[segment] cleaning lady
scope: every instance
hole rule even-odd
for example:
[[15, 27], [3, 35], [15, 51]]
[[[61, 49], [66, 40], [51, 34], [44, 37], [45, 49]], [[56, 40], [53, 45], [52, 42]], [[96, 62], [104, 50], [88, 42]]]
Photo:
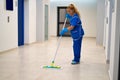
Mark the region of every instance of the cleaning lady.
[[66, 18], [69, 19], [70, 23], [70, 26], [66, 28], [65, 26], [65, 28], [61, 30], [60, 34], [61, 36], [65, 34], [66, 32], [70, 31], [71, 35], [73, 39], [73, 46], [74, 58], [71, 63], [71, 64], [76, 65], [74, 64], [79, 64], [80, 63], [81, 53], [82, 42], [84, 34], [84, 31], [82, 27], [82, 23], [80, 18], [80, 14], [76, 7], [75, 8], [74, 4], [70, 4], [67, 8], [67, 11]]

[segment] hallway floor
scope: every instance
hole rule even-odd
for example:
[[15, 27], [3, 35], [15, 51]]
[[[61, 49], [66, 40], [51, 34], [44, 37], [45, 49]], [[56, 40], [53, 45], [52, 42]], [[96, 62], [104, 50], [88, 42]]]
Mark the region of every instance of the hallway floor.
[[82, 53], [81, 63], [78, 65], [72, 65], [70, 64], [72, 59], [73, 59], [72, 46], [72, 39], [70, 38], [63, 38], [61, 44], [57, 57], [56, 62], [56, 64], [61, 66], [63, 68], [59, 70], [53, 69], [45, 69], [41, 68], [45, 65], [49, 65], [50, 64], [55, 52], [57, 44], [57, 38], [52, 37], [50, 40], [42, 43], [37, 43], [29, 45], [18, 47], [20, 48], [16, 49], [7, 52], [1, 53], [0, 54], [0, 80], [109, 80], [108, 73], [108, 67], [106, 63], [105, 58], [104, 48], [100, 46], [96, 46], [96, 39], [94, 38], [84, 38], [83, 42]]

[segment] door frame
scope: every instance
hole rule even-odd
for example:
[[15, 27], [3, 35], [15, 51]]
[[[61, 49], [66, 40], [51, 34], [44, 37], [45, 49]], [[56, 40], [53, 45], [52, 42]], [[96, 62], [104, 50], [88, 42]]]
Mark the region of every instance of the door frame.
[[[59, 16], [60, 14], [59, 13], [60, 9], [66, 9], [68, 7], [66, 6], [58, 6], [57, 9], [57, 37], [61, 36], [60, 35], [59, 32], [60, 34], [59, 24], [60, 20], [59, 22], [60, 17]], [[70, 37], [70, 35], [63, 35], [63, 37]], [[66, 23], [67, 23], [67, 22], [66, 21]]]
[[[119, 63], [118, 63], [119, 64], [119, 67], [118, 67], [119, 69], [118, 69], [118, 80], [120, 80], [120, 76], [119, 76], [120, 75], [120, 32], [119, 32]], [[119, 31], [120, 31], [120, 28], [119, 28]], [[120, 20], [119, 20], [120, 21]], [[120, 27], [120, 26], [119, 27]]]
[[108, 64], [110, 61], [110, 49], [111, 43], [110, 45], [111, 37], [111, 24], [112, 26], [111, 21], [112, 15], [111, 11], [112, 13], [111, 6], [111, 2], [108, 0], [106, 0], [105, 3], [106, 3], [105, 8], [106, 8], [105, 13], [106, 14], [105, 17], [105, 26], [104, 39], [104, 44], [105, 48], [106, 60]]
[[[118, 69], [119, 67], [118, 72], [118, 80], [120, 80], [120, 75], [119, 77], [120, 73], [120, 28], [119, 29], [119, 65]], [[119, 21], [120, 23], [120, 18]], [[120, 25], [118, 26], [120, 27]], [[113, 11], [114, 11], [114, 10], [113, 9]]]

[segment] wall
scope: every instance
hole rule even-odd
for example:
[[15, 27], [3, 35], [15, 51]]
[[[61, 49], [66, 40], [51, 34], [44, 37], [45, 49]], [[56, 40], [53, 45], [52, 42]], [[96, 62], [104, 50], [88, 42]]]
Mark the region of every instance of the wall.
[[[5, 1], [7, 0], [0, 0], [0, 52], [14, 48], [16, 48], [18, 45], [18, 24], [17, 20], [18, 22], [17, 11], [18, 10], [17, 7], [15, 5], [15, 1], [16, 1], [18, 0], [13, 0], [14, 2], [14, 11], [6, 11], [6, 2]], [[10, 17], [10, 21], [8, 24], [7, 19], [8, 15]]]
[[105, 0], [97, 0], [97, 39], [96, 37], [97, 41], [97, 44], [102, 45], [103, 45], [104, 31], [104, 24], [105, 10]]
[[25, 44], [29, 44], [35, 42], [36, 42], [36, 0], [25, 0], [25, 4], [24, 2], [25, 8], [25, 12], [24, 10], [25, 14], [25, 37], [24, 35], [25, 39], [24, 37], [25, 41]]
[[[24, 24], [25, 32], [24, 36], [25, 42], [25, 44], [29, 44], [37, 41], [44, 41], [44, 5], [47, 4], [49, 5], [49, 0], [24, 0], [24, 4], [25, 8], [24, 14], [26, 15], [24, 15], [25, 21], [24, 19], [25, 26]], [[14, 0], [14, 11], [10, 12], [11, 11], [6, 11], [5, 8], [5, 0], [0, 0], [0, 52], [3, 51], [10, 49], [12, 49], [18, 47], [18, 16], [17, 14], [18, 10], [16, 6], [15, 8], [15, 1], [16, 1], [18, 0]], [[10, 23], [7, 23], [7, 16], [10, 16]]]
[[50, 15], [50, 29], [49, 27], [50, 31], [50, 35], [55, 36], [57, 35], [57, 6], [67, 6], [71, 3], [74, 3], [76, 5], [80, 12], [82, 17], [83, 27], [85, 30], [85, 36], [88, 37], [96, 37], [96, 32], [97, 18], [97, 0], [63, 0], [65, 1], [59, 0], [51, 0], [50, 5], [50, 10], [51, 8]]
[[111, 51], [110, 55], [111, 53], [110, 58], [110, 70], [109, 68], [110, 72], [109, 70], [110, 80], [118, 80], [118, 69], [119, 65], [118, 67], [119, 63], [119, 43], [120, 45], [119, 41], [119, 37], [120, 31], [119, 32], [120, 28], [120, 14], [119, 16], [120, 12], [120, 7], [119, 3], [120, 5], [120, 0], [115, 0], [115, 10], [112, 14], [112, 25], [111, 34], [112, 32], [111, 37], [111, 48], [110, 53]]
[[[38, 42], [40, 42], [45, 40], [45, 35], [44, 33], [45, 29], [44, 31], [45, 25], [44, 19], [45, 15], [44, 13], [45, 11], [44, 12], [45, 6], [44, 8], [45, 4], [47, 4], [49, 8], [49, 0], [37, 0], [36, 8], [38, 9], [36, 9], [37, 11], [36, 10], [37, 17], [36, 21], [37, 20], [36, 34], [37, 43]], [[49, 25], [49, 22], [48, 23]]]

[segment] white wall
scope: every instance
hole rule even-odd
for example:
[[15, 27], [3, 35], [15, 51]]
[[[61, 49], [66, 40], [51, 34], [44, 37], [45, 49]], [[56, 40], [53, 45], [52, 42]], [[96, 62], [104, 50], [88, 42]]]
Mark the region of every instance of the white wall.
[[[49, 5], [49, 0], [24, 0], [24, 13], [25, 11], [24, 15], [25, 19], [24, 21], [25, 25], [24, 24], [25, 30], [24, 38], [25, 40], [25, 44], [29, 44], [37, 41], [44, 41], [44, 5], [47, 4]], [[16, 1], [18, 0], [14, 0], [14, 11], [6, 11], [5, 2], [5, 0], [0, 0], [0, 52], [3, 51], [10, 49], [16, 48], [18, 45], [18, 16], [17, 14], [18, 10], [16, 6], [15, 8], [15, 1]], [[7, 16], [10, 16], [10, 23], [7, 23]]]
[[25, 39], [24, 37], [25, 41], [25, 44], [27, 44], [31, 43], [36, 42], [36, 0], [25, 0], [25, 11], [24, 9], [25, 15]]
[[[45, 27], [45, 22], [44, 21], [45, 15], [44, 11], [45, 13], [44, 8], [45, 10], [45, 4], [47, 4], [49, 8], [49, 0], [37, 0], [37, 5], [36, 3], [37, 10], [36, 8], [37, 12], [36, 15], [37, 13], [37, 23], [36, 34], [36, 38], [39, 43], [40, 40], [40, 42], [45, 40], [45, 33], [44, 35]], [[49, 22], [48, 23], [49, 25]]]
[[[17, 7], [15, 5], [15, 1], [16, 1], [18, 0], [13, 0], [14, 2], [14, 11], [6, 11], [6, 2], [5, 1], [7, 0], [0, 0], [0, 52], [10, 49], [15, 48], [18, 46], [18, 24], [17, 20], [18, 22], [17, 11], [18, 10]], [[8, 15], [10, 17], [10, 21], [8, 24], [7, 19]]]
[[51, 9], [50, 14], [50, 29], [49, 27], [50, 31], [50, 35], [55, 36], [57, 35], [57, 6], [67, 6], [71, 3], [74, 3], [77, 7], [79, 10], [81, 14], [83, 25], [83, 27], [85, 31], [85, 36], [88, 37], [96, 37], [96, 32], [97, 18], [97, 0], [51, 0], [50, 3], [50, 11]]
[[97, 41], [97, 44], [102, 45], [103, 45], [104, 31], [104, 24], [105, 10], [105, 0], [97, 0], [97, 39], [96, 37]]
[[110, 70], [109, 68], [110, 72], [109, 70], [110, 77], [110, 80], [118, 80], [118, 69], [119, 65], [118, 67], [119, 63], [119, 38], [120, 30], [119, 32], [120, 28], [120, 14], [119, 16], [120, 12], [120, 7], [119, 3], [120, 5], [120, 0], [115, 0], [115, 12], [112, 13], [112, 26], [111, 33], [112, 31], [111, 38], [111, 48], [110, 53], [111, 51], [110, 55], [111, 53], [110, 58]]

